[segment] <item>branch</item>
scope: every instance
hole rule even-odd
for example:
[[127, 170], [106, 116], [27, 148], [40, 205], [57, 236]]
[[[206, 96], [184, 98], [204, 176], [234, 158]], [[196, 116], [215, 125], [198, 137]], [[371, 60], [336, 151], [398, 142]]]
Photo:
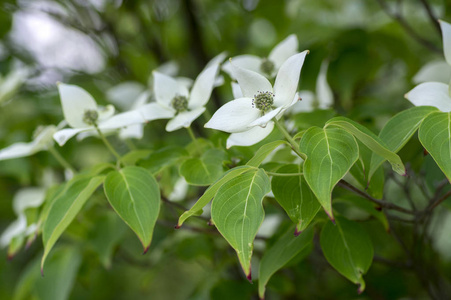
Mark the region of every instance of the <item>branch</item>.
[[377, 204], [381, 207], [388, 209], [392, 209], [401, 212], [408, 214], [414, 215], [416, 213], [412, 211], [404, 208], [392, 203], [376, 199], [364, 192], [355, 187], [344, 180], [339, 180], [338, 185], [357, 194], [370, 201]]
[[392, 13], [389, 8], [385, 0], [376, 0], [382, 9], [386, 14], [397, 22], [406, 32], [409, 35], [418, 42], [422, 45], [434, 52], [442, 54], [442, 50], [428, 40], [419, 35], [407, 22], [400, 13]]
[[438, 22], [437, 21], [438, 19], [434, 14], [427, 0], [419, 0], [425, 9], [431, 22], [441, 38], [441, 34], [442, 35], [440, 26]]

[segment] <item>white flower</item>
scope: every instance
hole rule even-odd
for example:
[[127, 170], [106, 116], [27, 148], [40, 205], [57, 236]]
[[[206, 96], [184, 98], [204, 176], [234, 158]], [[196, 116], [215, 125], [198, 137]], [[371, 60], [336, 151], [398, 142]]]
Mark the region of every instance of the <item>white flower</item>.
[[[156, 71], [153, 72], [154, 81], [153, 79], [154, 86], [153, 90], [156, 102], [163, 110], [171, 112], [171, 115], [165, 118], [173, 118], [167, 123], [166, 130], [169, 132], [185, 127], [186, 128], [206, 110], [205, 106], [209, 99], [216, 82], [216, 78], [219, 70], [219, 64], [224, 58], [224, 54], [220, 54], [212, 60], [198, 76], [194, 82], [190, 92], [186, 85], [180, 81]], [[158, 115], [157, 110], [154, 115], [164, 118]]]
[[271, 120], [275, 117], [280, 117], [285, 110], [296, 102], [295, 97], [301, 70], [308, 50], [290, 57], [282, 64], [275, 80], [274, 89], [268, 80], [263, 76], [253, 71], [247, 70], [237, 66], [231, 61], [232, 71], [240, 86], [244, 97], [233, 100], [222, 106], [205, 125], [206, 128], [210, 128], [232, 133], [227, 141], [227, 149], [234, 145], [247, 146], [252, 145], [262, 140], [272, 131], [274, 124]]
[[24, 235], [31, 234], [34, 230], [36, 228], [36, 224], [31, 224], [27, 226], [27, 220], [26, 216], [25, 211], [29, 208], [39, 207], [43, 202], [45, 198], [45, 189], [36, 187], [34, 188], [25, 188], [17, 192], [13, 200], [13, 209], [18, 217], [14, 222], [9, 225], [2, 234], [0, 238], [0, 247], [4, 247], [8, 245], [11, 241], [14, 238], [24, 234]]
[[[236, 66], [256, 72], [266, 76], [269, 78], [273, 78], [277, 73], [279, 69], [286, 60], [290, 57], [298, 53], [298, 40], [296, 35], [292, 34], [285, 39], [277, 45], [274, 48], [270, 53], [267, 58], [261, 58], [257, 56], [251, 55], [240, 55], [232, 58], [233, 62]], [[229, 74], [233, 79], [237, 79], [234, 74], [230, 63], [225, 63], [223, 66], [223, 70]]]
[[[437, 108], [443, 112], [451, 112], [451, 86], [448, 77], [447, 83], [439, 82], [425, 82], [418, 85], [406, 94], [405, 97], [416, 106], [432, 106]], [[451, 69], [451, 24], [440, 20], [440, 24], [442, 31], [444, 54], [446, 61]]]
[[0, 160], [3, 160], [16, 158], [30, 156], [40, 151], [47, 150], [48, 148], [53, 146], [53, 134], [57, 131], [57, 127], [53, 125], [43, 127], [39, 127], [35, 130], [34, 137], [33, 141], [27, 143], [19, 142], [21, 143], [16, 143], [4, 149], [0, 150]]
[[[57, 132], [53, 136], [60, 146], [64, 145], [68, 139], [82, 132], [91, 131], [95, 131], [94, 122], [96, 122], [98, 127], [101, 131], [107, 131], [116, 130], [130, 125], [142, 123], [159, 118], [164, 118], [170, 116], [170, 111], [164, 110], [154, 103], [148, 104], [137, 109], [114, 115], [114, 107], [110, 105], [103, 107], [98, 106], [92, 96], [83, 89], [77, 86], [59, 83], [58, 87], [61, 99], [62, 106], [65, 119], [71, 128], [61, 130]], [[157, 118], [155, 112], [159, 112]]]
[[327, 74], [328, 64], [325, 60], [321, 65], [319, 74], [318, 75], [316, 83], [316, 94], [306, 90], [298, 92], [298, 97], [301, 99], [295, 103], [290, 109], [291, 113], [308, 112], [312, 112], [315, 108], [322, 109], [329, 109], [333, 104], [334, 100], [332, 91], [327, 81]]

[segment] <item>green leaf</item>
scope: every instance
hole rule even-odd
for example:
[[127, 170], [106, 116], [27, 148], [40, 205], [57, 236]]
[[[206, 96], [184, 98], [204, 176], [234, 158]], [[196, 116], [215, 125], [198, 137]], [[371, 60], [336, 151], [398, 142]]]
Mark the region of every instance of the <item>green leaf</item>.
[[223, 176], [207, 189], [205, 192], [198, 200], [189, 210], [184, 212], [180, 217], [176, 228], [180, 228], [185, 221], [190, 217], [194, 215], [198, 215], [198, 211], [199, 213], [211, 200], [216, 194], [218, 190], [222, 185], [235, 177], [240, 175], [250, 170], [254, 169], [253, 167], [245, 166], [240, 166], [226, 172]]
[[43, 226], [43, 235], [44, 253], [41, 262], [41, 272], [43, 269], [44, 263], [49, 252], [63, 232], [70, 224], [86, 202], [91, 196], [97, 188], [101, 185], [105, 178], [105, 176], [97, 176], [92, 178], [76, 178], [67, 184], [67, 188], [57, 196], [49, 209], [47, 217]]
[[287, 143], [284, 141], [279, 140], [264, 145], [260, 147], [252, 158], [248, 161], [246, 165], [250, 166], [257, 167], [263, 162], [265, 158], [279, 146]]
[[179, 171], [180, 173], [190, 185], [206, 186], [211, 184], [221, 177], [224, 172], [223, 171], [222, 163], [225, 159], [225, 154], [222, 150], [216, 149], [211, 149], [203, 154], [201, 158], [193, 158], [185, 160], [181, 165]]
[[225, 183], [219, 189], [212, 203], [211, 211], [212, 219], [218, 230], [229, 243], [236, 251], [241, 265], [248, 279], [251, 280], [251, 259], [253, 248], [253, 241], [264, 218], [264, 212], [262, 204], [263, 197], [270, 191], [270, 181], [264, 170], [260, 169], [254, 172], [247, 172], [236, 177]]
[[134, 165], [140, 160], [148, 158], [152, 152], [152, 150], [144, 149], [138, 149], [140, 150], [135, 150], [131, 151], [124, 155], [121, 159], [122, 163], [126, 164], [127, 165]]
[[296, 237], [292, 233], [291, 227], [287, 232], [280, 237], [271, 248], [266, 251], [263, 256], [260, 263], [258, 288], [259, 296], [262, 300], [264, 297], [265, 289], [268, 282], [272, 275], [280, 269], [296, 256], [309, 246], [312, 242], [313, 238], [313, 229], [309, 228]]
[[[321, 207], [318, 201], [306, 182], [303, 176], [274, 176], [271, 182], [272, 190], [275, 197], [278, 202], [284, 209], [290, 218], [296, 225], [295, 234], [298, 234], [306, 229]], [[300, 173], [302, 170], [300, 166], [292, 164], [284, 166], [278, 169], [277, 173]]]
[[354, 283], [359, 285], [358, 289], [359, 293], [363, 292], [365, 288], [365, 284], [362, 275], [366, 273], [372, 263], [373, 255], [373, 248], [372, 243], [367, 233], [357, 222], [351, 221], [341, 217], [337, 217], [336, 221], [336, 225], [330, 222], [326, 223], [320, 235], [320, 244], [325, 257], [330, 264], [341, 274]]
[[184, 148], [174, 146], [170, 146], [158, 150], [150, 154], [148, 158], [141, 164], [143, 168], [149, 169], [152, 174], [156, 174], [166, 167], [170, 166], [174, 164], [183, 159], [187, 158], [189, 154]]
[[323, 129], [316, 127], [312, 127], [306, 132], [301, 141], [300, 146], [301, 151], [307, 155], [303, 170], [305, 179], [328, 215], [333, 220], [331, 197], [332, 190], [339, 180], [343, 178], [358, 158], [358, 146], [353, 136], [343, 129], [330, 127]]
[[419, 138], [421, 143], [433, 158], [446, 177], [451, 183], [451, 113], [436, 112], [428, 115], [421, 124], [419, 130]]
[[[425, 118], [430, 114], [437, 111], [437, 107], [419, 106], [417, 107], [413, 107], [397, 114], [388, 121], [382, 129], [378, 137], [384, 142], [388, 149], [396, 153], [404, 147], [404, 146], [411, 138]], [[386, 159], [373, 153], [371, 160], [370, 169], [370, 173], [374, 174], [375, 171]]]
[[142, 244], [144, 249], [144, 253], [148, 252], [152, 238], [155, 224], [157, 220], [160, 208], [160, 192], [158, 184], [153, 176], [145, 169], [140, 167], [130, 166], [117, 171], [109, 173], [104, 184], [105, 193], [111, 205], [116, 212], [131, 229], [135, 232]]
[[[372, 151], [378, 155], [389, 161], [394, 171], [401, 175], [405, 175], [406, 171], [402, 161], [398, 155], [388, 149], [384, 142], [377, 136], [365, 127], [347, 118], [343, 117], [337, 117], [328, 121], [326, 126], [336, 126], [344, 129], [355, 136], [358, 139]], [[373, 174], [370, 170], [369, 174], [369, 178], [371, 178]], [[373, 172], [376, 170], [374, 168]]]

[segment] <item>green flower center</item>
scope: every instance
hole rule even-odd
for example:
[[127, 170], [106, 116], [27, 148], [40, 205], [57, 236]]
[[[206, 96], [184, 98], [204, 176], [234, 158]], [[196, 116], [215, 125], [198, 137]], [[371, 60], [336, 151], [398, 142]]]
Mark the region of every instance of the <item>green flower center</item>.
[[171, 102], [172, 107], [177, 111], [177, 113], [185, 111], [188, 109], [188, 101], [187, 97], [179, 95], [178, 95], [174, 97]]
[[253, 106], [254, 107], [255, 107], [261, 111], [266, 112], [272, 109], [273, 109], [274, 98], [274, 94], [271, 92], [265, 91], [267, 92], [260, 92], [259, 90], [258, 94], [254, 95], [253, 102], [252, 100]]
[[274, 69], [274, 63], [267, 58], [264, 58], [261, 63], [260, 67], [261, 71], [268, 75], [272, 74], [272, 73]]
[[89, 110], [85, 110], [83, 117], [83, 122], [89, 125], [94, 125], [96, 122], [99, 116], [97, 111], [95, 110], [91, 110], [87, 109]]

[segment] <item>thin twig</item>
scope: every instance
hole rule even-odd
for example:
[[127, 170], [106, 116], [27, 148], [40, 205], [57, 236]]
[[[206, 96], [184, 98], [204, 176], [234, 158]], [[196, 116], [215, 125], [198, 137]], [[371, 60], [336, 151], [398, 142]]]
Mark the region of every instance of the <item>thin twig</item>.
[[437, 21], [438, 18], [435, 16], [433, 12], [431, 7], [427, 1], [428, 0], [420, 0], [421, 3], [425, 9], [430, 20], [434, 27], [438, 33], [441, 38], [441, 29], [439, 24]]

